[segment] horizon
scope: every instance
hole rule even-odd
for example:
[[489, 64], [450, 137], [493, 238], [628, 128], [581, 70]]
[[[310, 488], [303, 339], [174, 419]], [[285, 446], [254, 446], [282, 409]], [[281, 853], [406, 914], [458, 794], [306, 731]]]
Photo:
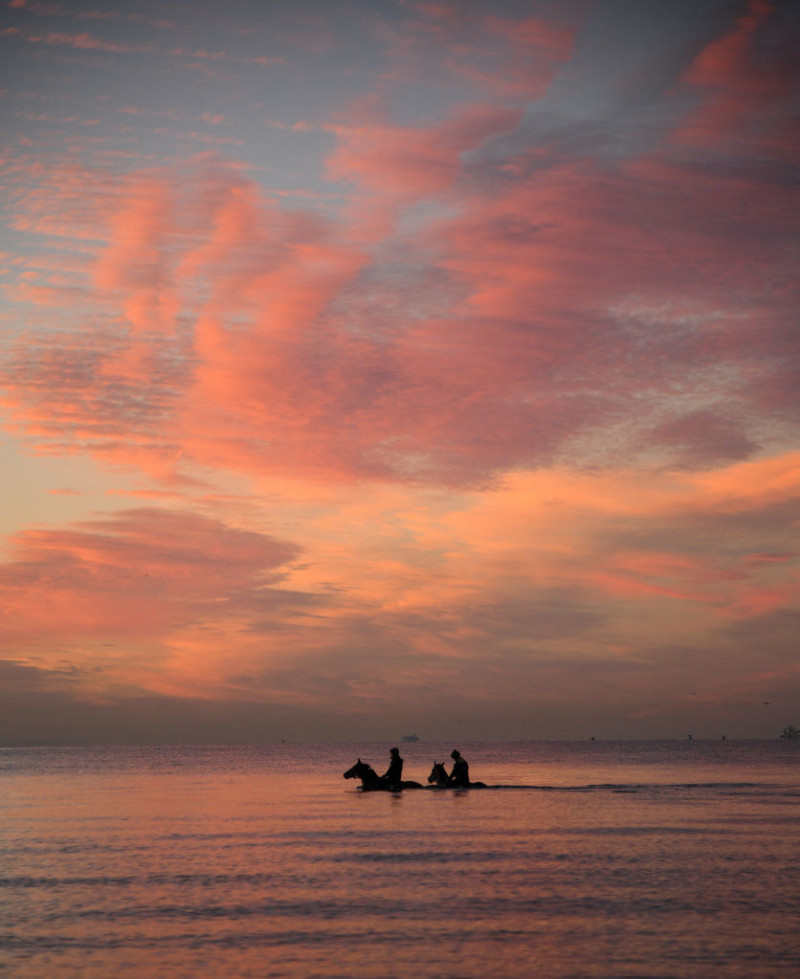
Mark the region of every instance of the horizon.
[[[154, 743], [104, 742], [60, 742], [0, 743], [0, 750], [64, 748], [182, 748], [299, 747], [340, 747], [369, 746], [384, 747], [399, 746], [403, 751], [402, 742], [378, 740], [355, 740], [351, 741], [274, 741], [252, 742], [194, 742], [178, 743], [162, 742]], [[604, 738], [596, 737], [584, 738], [486, 739], [477, 741], [466, 739], [418, 739], [417, 745], [456, 745], [466, 750], [483, 745], [522, 744], [528, 745], [543, 744], [653, 744], [670, 743], [703, 744], [784, 742], [795, 740], [778, 734], [774, 737], [748, 738], [722, 736], [712, 737], [679, 736], [656, 738]]]
[[794, 726], [788, 725], [773, 737], [760, 738], [729, 736], [725, 734], [714, 736], [676, 735], [657, 737], [579, 737], [549, 738], [545, 737], [529, 738], [486, 738], [482, 739], [437, 737], [433, 738], [418, 737], [413, 741], [377, 739], [358, 739], [339, 741], [282, 740], [245, 741], [131, 742], [127, 741], [111, 742], [21, 739], [0, 741], [0, 749], [31, 748], [209, 748], [307, 746], [348, 747], [357, 745], [391, 747], [395, 746], [404, 751], [415, 745], [453, 745], [468, 749], [486, 744], [532, 744], [649, 743], [739, 743], [748, 742], [795, 741], [796, 737], [787, 736], [785, 732]]
[[763, 0], [524, 0], [302, 0], [290, 6], [144, 0], [133, 10], [119, 0], [7, 0], [0, 8], [1, 97], [10, 133], [0, 162], [6, 198], [0, 268], [0, 483], [0, 738], [98, 743], [354, 743], [399, 730], [431, 732], [431, 741], [468, 729], [476, 740], [659, 740], [685, 737], [771, 740], [800, 719], [800, 437], [796, 184], [800, 6]]

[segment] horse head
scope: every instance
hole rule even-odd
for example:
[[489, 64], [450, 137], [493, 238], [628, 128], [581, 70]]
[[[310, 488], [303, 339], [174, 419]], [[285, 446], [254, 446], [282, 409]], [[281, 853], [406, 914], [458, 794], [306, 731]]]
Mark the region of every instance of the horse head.
[[432, 769], [427, 779], [428, 783], [435, 783], [438, 785], [444, 785], [447, 783], [448, 777], [443, 763], [437, 762], [434, 761]]
[[356, 763], [342, 775], [345, 779], [360, 778], [365, 787], [374, 787], [376, 783], [380, 783], [380, 778], [374, 770], [372, 766], [358, 758]]
[[363, 768], [366, 767], [359, 757], [353, 766], [343, 773], [343, 778], [350, 779], [360, 777]]

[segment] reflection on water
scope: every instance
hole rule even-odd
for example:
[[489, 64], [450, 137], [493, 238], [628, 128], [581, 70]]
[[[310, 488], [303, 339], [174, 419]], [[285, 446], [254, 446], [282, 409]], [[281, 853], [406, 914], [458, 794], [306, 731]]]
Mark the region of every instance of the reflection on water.
[[[794, 974], [798, 964], [800, 744], [655, 744], [461, 745], [475, 778], [512, 788], [458, 793], [450, 790], [362, 794], [340, 776], [359, 754], [382, 770], [389, 746], [277, 746], [229, 748], [19, 749], [0, 751], [2, 797], [0, 958], [12, 979], [174, 977], [484, 977], [782, 977]], [[451, 746], [403, 745], [407, 777], [424, 780], [433, 758], [442, 759]]]

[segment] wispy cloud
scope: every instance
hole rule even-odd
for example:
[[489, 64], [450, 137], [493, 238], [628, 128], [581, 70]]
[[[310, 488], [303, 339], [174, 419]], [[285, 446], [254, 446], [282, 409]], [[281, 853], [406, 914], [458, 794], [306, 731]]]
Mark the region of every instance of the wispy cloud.
[[[7, 377], [20, 426], [36, 390], [36, 425], [44, 424], [52, 400], [54, 418], [65, 418], [64, 385], [57, 400], [51, 372], [59, 360], [89, 387], [74, 392], [93, 412], [110, 377], [140, 384], [135, 422], [163, 417], [153, 397], [169, 380], [173, 434], [187, 461], [238, 468], [452, 482], [484, 480], [505, 470], [571, 458], [580, 466], [583, 441], [591, 437], [614, 464], [618, 448], [657, 463], [695, 466], [750, 456], [787, 434], [797, 407], [788, 395], [792, 362], [775, 353], [792, 347], [780, 278], [789, 276], [782, 186], [755, 174], [710, 175], [653, 153], [608, 173], [584, 160], [506, 179], [474, 179], [467, 151], [515, 123], [514, 113], [472, 110], [421, 132], [371, 125], [342, 127], [330, 167], [360, 183], [340, 221], [277, 208], [239, 168], [200, 161], [179, 175], [166, 169], [130, 177], [104, 191], [116, 203], [110, 224], [104, 228], [99, 207], [80, 216], [79, 235], [104, 238], [85, 298], [136, 332], [117, 331], [116, 348], [84, 334], [73, 352], [52, 347], [43, 360], [26, 348]], [[123, 445], [129, 420], [121, 400], [115, 410], [99, 413]], [[442, 205], [417, 224], [401, 226], [399, 205]], [[342, 312], [375, 301], [386, 309], [369, 326]], [[428, 301], [412, 291], [420, 273], [417, 255], [425, 255], [427, 284], [439, 281]], [[69, 228], [62, 215], [57, 226], [45, 218], [28, 226], [67, 237]], [[394, 219], [364, 229], [366, 203]], [[80, 201], [80, 171], [77, 186], [55, 192]], [[733, 398], [739, 406], [720, 417], [719, 406]], [[76, 405], [87, 432], [97, 425]], [[625, 409], [635, 396], [640, 408], [633, 417]]]

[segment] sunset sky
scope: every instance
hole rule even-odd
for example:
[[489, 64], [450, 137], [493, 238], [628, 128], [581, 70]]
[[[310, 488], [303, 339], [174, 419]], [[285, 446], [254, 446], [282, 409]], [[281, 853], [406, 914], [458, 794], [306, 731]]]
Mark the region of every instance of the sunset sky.
[[798, 379], [798, 48], [800, 4], [765, 0], [294, 0], [136, 0], [10, 0], [0, 14], [3, 236], [0, 245], [0, 741], [186, 742], [395, 740], [412, 731], [427, 739], [773, 737], [800, 718], [800, 383]]

